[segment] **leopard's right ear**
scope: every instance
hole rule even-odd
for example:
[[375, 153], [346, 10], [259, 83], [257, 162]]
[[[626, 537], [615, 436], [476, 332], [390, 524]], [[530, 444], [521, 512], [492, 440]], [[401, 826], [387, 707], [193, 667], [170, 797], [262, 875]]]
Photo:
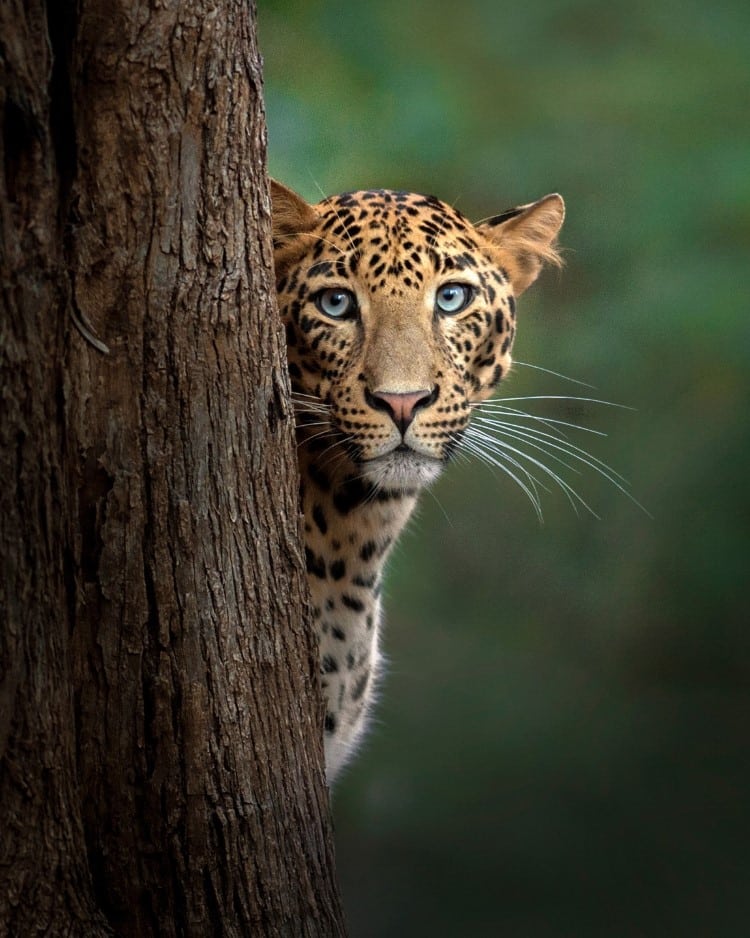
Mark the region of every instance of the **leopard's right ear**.
[[275, 180], [270, 179], [270, 190], [272, 206], [272, 231], [274, 240], [291, 237], [311, 231], [316, 225], [319, 219], [315, 209], [293, 191]]
[[522, 205], [502, 213], [477, 226], [479, 231], [487, 237], [497, 250], [501, 266], [507, 269], [516, 295], [520, 295], [536, 280], [544, 263], [562, 266], [562, 259], [555, 242], [565, 216], [565, 205], [561, 196], [555, 193], [546, 196], [533, 203]]

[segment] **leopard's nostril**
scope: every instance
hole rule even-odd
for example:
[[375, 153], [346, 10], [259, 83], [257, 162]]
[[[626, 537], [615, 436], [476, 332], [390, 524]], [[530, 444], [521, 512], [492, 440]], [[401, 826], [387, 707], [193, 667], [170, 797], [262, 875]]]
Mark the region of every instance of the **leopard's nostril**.
[[426, 389], [410, 392], [396, 392], [378, 391], [372, 392], [366, 389], [365, 396], [368, 404], [375, 409], [384, 411], [389, 414], [403, 436], [412, 422], [417, 410], [428, 406], [436, 400], [438, 393], [437, 384], [432, 390]]

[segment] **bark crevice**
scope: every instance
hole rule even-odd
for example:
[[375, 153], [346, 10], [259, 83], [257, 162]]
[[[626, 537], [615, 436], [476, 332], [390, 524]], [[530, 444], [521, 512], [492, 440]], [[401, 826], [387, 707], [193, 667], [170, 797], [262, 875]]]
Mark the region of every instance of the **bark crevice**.
[[45, 0], [47, 32], [51, 54], [51, 66], [48, 85], [50, 126], [50, 132], [58, 181], [59, 218], [62, 230], [68, 223], [68, 211], [70, 191], [75, 177], [77, 164], [77, 148], [71, 73], [75, 38], [77, 26], [77, 8], [75, 0]]

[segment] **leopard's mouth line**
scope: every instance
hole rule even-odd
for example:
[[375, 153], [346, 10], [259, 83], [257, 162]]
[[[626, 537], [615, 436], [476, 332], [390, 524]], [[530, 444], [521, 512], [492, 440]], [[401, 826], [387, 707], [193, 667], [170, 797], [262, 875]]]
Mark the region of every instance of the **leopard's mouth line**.
[[389, 450], [376, 456], [363, 457], [360, 461], [363, 466], [381, 464], [389, 462], [397, 462], [401, 464], [433, 464], [440, 465], [445, 461], [442, 457], [422, 452], [403, 441]]

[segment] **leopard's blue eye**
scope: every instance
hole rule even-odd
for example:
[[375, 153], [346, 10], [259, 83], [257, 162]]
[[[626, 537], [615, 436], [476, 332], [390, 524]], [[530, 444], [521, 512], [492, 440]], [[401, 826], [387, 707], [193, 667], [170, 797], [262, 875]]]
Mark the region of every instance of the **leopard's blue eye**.
[[339, 288], [329, 288], [320, 291], [313, 298], [317, 308], [328, 317], [335, 319], [349, 318], [356, 312], [357, 306], [356, 298], [351, 291]]
[[447, 283], [438, 288], [435, 301], [437, 310], [442, 313], [448, 315], [454, 315], [462, 311], [468, 306], [475, 296], [475, 288], [467, 284], [455, 283]]

